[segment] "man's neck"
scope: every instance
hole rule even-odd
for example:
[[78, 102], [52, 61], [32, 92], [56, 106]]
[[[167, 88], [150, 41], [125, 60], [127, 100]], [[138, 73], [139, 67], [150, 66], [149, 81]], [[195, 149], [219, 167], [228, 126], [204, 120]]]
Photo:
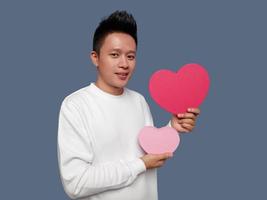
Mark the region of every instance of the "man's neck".
[[97, 80], [95, 84], [97, 87], [103, 91], [113, 95], [121, 95], [123, 93], [124, 89], [122, 88], [118, 88], [109, 86], [105, 84], [98, 80]]

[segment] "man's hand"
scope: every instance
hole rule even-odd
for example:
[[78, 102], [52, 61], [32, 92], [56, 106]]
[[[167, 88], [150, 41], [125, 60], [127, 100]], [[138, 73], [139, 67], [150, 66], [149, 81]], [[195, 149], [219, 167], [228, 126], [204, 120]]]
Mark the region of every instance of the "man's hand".
[[174, 155], [171, 153], [165, 153], [161, 154], [147, 154], [140, 158], [143, 160], [143, 161], [147, 169], [157, 168], [162, 166], [168, 158], [172, 157]]
[[175, 115], [172, 116], [171, 121], [171, 126], [179, 132], [181, 133], [183, 132], [187, 133], [192, 131], [195, 126], [196, 121], [197, 117], [200, 113], [200, 109], [198, 108], [189, 108], [186, 113], [182, 113]]

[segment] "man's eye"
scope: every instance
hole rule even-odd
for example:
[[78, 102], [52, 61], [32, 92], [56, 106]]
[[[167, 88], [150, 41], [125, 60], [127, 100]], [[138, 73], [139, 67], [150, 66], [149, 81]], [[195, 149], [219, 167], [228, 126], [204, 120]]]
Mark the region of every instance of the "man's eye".
[[134, 57], [136, 56], [130, 55], [129, 54], [128, 59], [132, 60], [136, 58]]
[[117, 53], [111, 53], [110, 55], [113, 57], [118, 57], [120, 55]]

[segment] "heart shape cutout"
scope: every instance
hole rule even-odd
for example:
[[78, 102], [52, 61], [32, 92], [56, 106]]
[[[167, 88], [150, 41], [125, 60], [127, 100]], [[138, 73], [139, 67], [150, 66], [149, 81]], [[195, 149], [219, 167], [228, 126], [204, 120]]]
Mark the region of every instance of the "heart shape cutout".
[[169, 127], [156, 128], [152, 126], [146, 126], [140, 130], [138, 137], [138, 140], [140, 145], [144, 150], [146, 152], [152, 154], [159, 154], [169, 152], [174, 152], [178, 146], [180, 142], [180, 138], [177, 131], [173, 128]]
[[195, 108], [199, 107], [204, 100], [208, 93], [210, 82], [208, 73], [205, 68], [198, 64], [193, 63], [185, 65], [176, 73], [169, 70], [160, 70], [155, 72], [151, 77], [149, 83], [149, 91], [154, 101], [161, 107], [167, 111], [174, 114], [185, 113], [189, 107]]

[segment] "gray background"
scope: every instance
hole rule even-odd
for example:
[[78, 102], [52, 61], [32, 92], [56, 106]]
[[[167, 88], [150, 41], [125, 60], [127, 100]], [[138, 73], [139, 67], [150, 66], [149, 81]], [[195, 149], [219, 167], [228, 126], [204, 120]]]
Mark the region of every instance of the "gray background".
[[136, 90], [143, 94], [149, 103], [157, 127], [165, 125], [171, 116], [155, 104], [149, 95], [147, 86], [150, 75], [155, 71], [162, 68], [176, 70], [184, 64], [194, 62], [204, 65], [211, 75], [211, 87], [208, 97], [201, 107], [202, 113], [192, 134], [183, 135], [181, 144], [173, 159], [169, 160], [158, 172], [159, 199], [182, 199], [186, 200], [201, 199], [266, 199], [267, 174], [266, 149], [266, 88], [266, 24], [267, 14], [265, 1], [190, 1], [145, 1], [141, 2], [131, 1], [73, 1], [25, 1], [0, 1], [0, 84], [1, 94], [0, 113], [1, 121], [0, 130], [1, 134], [0, 145], [0, 199], [67, 199], [60, 182], [57, 162], [56, 149], [58, 114], [61, 102], [65, 96], [95, 80], [96, 72], [88, 57], [92, 44], [92, 35], [101, 18], [118, 9], [126, 9], [134, 15], [138, 23], [139, 34], [138, 60], [135, 75], [127, 87]]

